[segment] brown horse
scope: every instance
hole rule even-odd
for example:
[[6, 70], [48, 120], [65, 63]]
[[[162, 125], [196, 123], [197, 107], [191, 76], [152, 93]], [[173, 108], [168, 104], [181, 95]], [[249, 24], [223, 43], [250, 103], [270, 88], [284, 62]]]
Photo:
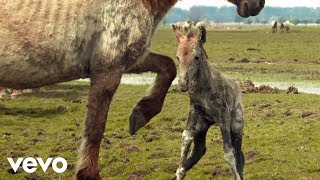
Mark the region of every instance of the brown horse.
[[[141, 99], [133, 110], [130, 119], [130, 133], [133, 134], [153, 117], [160, 112], [168, 89], [176, 75], [176, 69], [174, 61], [169, 57], [149, 52], [151, 38], [158, 24], [169, 10], [179, 0], [70, 0], [66, 1], [60, 0], [17, 0], [13, 1], [0, 1], [0, 86], [22, 89], [38, 87], [59, 82], [69, 81], [80, 78], [91, 78], [91, 85], [89, 95], [87, 116], [83, 135], [77, 172], [77, 179], [99, 179], [98, 160], [100, 144], [105, 128], [110, 102], [119, 84], [123, 73], [139, 73], [149, 71], [157, 73], [155, 84], [148, 95]], [[264, 0], [228, 0], [238, 6], [238, 14], [244, 17], [258, 14], [264, 6]]]

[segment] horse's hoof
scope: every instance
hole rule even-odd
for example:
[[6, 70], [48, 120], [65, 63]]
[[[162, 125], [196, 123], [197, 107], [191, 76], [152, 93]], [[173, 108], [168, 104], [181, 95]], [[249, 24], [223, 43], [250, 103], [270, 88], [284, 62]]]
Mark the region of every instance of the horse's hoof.
[[76, 180], [101, 180], [101, 178], [99, 174], [95, 175], [90, 175], [86, 174], [84, 170], [79, 170], [76, 175]]
[[134, 109], [130, 117], [129, 122], [129, 132], [132, 136], [133, 135], [141, 128], [144, 127], [146, 123], [145, 118], [143, 114], [140, 110]]

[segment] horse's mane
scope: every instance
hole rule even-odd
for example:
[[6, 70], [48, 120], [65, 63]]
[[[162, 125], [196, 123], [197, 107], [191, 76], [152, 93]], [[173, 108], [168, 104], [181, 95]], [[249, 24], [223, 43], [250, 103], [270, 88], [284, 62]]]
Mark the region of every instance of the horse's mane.
[[[200, 30], [202, 34], [200, 46], [201, 46], [202, 50], [204, 53], [206, 57], [207, 59], [208, 57], [208, 56], [206, 52], [206, 51], [203, 46], [206, 41], [206, 39], [207, 33], [205, 28], [203, 27], [201, 27]], [[192, 31], [187, 34], [187, 38], [189, 38], [195, 35], [196, 34], [198, 33], [194, 31]]]

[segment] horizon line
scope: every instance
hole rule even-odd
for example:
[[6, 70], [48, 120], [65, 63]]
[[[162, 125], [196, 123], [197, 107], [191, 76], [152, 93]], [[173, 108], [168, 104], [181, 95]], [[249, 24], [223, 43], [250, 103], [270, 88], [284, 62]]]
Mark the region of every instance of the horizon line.
[[[189, 10], [193, 7], [214, 7], [218, 8], [229, 7], [236, 7], [233, 5], [226, 5], [220, 6], [204, 5], [194, 5], [188, 8], [178, 7], [173, 6], [175, 7], [172, 8], [177, 8], [185, 10]], [[274, 6], [266, 5], [265, 7], [281, 8], [306, 8], [315, 9], [320, 8], [320, 5], [319, 7], [315, 7], [301, 6]]]

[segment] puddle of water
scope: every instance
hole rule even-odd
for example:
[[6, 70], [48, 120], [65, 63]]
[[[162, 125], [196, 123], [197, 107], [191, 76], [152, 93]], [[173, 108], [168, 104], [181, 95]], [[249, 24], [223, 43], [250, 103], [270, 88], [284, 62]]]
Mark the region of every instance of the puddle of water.
[[156, 75], [152, 74], [125, 74], [122, 76], [121, 83], [121, 84], [138, 85], [148, 85], [152, 84], [155, 80]]
[[[145, 73], [141, 74], [124, 74], [121, 79], [121, 84], [134, 85], [150, 85], [154, 83], [156, 76], [155, 74], [149, 73]], [[178, 83], [178, 79], [176, 78], [173, 82], [172, 84], [175, 85], [179, 84]], [[79, 81], [84, 81], [88, 82], [91, 80], [89, 79], [79, 79]]]
[[[299, 92], [307, 93], [312, 94], [320, 94], [320, 84], [316, 83], [306, 82], [252, 82], [257, 86], [264, 85], [268, 85], [272, 87], [276, 87], [279, 89], [285, 90], [289, 88], [287, 87], [293, 86], [297, 88], [298, 88]], [[141, 74], [125, 74], [123, 75], [121, 80], [121, 84], [138, 85], [148, 85], [153, 84], [153, 83], [155, 79], [156, 75], [152, 73], [145, 73]], [[178, 78], [176, 78], [172, 84], [177, 86], [178, 82]], [[89, 81], [89, 79], [80, 79], [80, 81]]]

